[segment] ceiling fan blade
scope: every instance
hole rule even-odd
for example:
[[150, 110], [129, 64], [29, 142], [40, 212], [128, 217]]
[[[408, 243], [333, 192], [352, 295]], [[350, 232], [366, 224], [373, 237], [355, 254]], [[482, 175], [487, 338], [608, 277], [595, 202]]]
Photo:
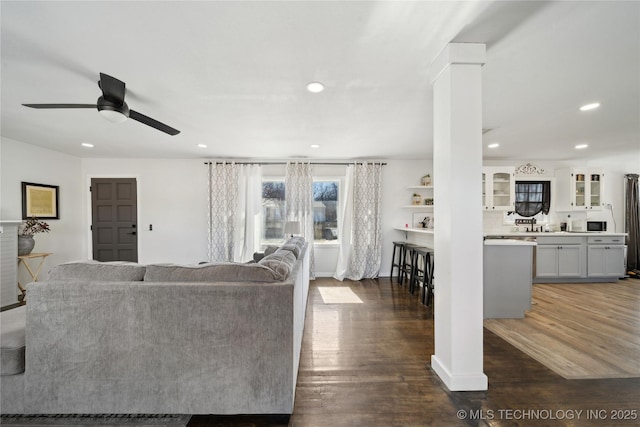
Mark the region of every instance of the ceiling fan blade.
[[140, 113], [130, 109], [129, 114], [129, 118], [152, 127], [168, 134], [172, 135], [176, 135], [180, 133], [180, 131], [158, 121]]
[[21, 104], [24, 106], [37, 109], [61, 109], [82, 108], [97, 108], [96, 104]]
[[98, 84], [101, 89], [103, 93], [104, 98], [112, 102], [119, 104], [123, 104], [125, 95], [126, 89], [125, 83], [111, 76], [107, 75], [103, 73], [100, 73], [100, 80]]

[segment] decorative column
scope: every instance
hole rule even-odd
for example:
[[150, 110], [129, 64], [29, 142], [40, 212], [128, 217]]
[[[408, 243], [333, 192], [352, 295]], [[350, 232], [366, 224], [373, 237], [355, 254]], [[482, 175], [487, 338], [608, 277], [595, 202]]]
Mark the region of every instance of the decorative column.
[[482, 174], [482, 123], [481, 68], [485, 59], [485, 45], [472, 43], [450, 43], [432, 64], [432, 80], [434, 95], [434, 180], [437, 184], [434, 188], [434, 214], [437, 224], [434, 231], [435, 268], [434, 277], [435, 354], [431, 357], [431, 366], [451, 391], [487, 390], [488, 378], [483, 372], [483, 269]]

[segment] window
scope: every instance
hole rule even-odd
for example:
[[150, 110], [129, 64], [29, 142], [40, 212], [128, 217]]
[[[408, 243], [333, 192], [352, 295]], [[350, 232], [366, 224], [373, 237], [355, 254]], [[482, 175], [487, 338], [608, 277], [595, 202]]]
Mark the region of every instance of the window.
[[[313, 198], [314, 240], [319, 243], [334, 243], [339, 239], [338, 224], [339, 198], [339, 180], [314, 180], [313, 187]], [[284, 224], [286, 220], [286, 192], [284, 180], [264, 180], [262, 184], [262, 226], [261, 239], [263, 245], [280, 244], [284, 239]]]
[[282, 242], [284, 238], [284, 224], [286, 212], [285, 211], [285, 183], [282, 181], [263, 181], [262, 186], [262, 240], [263, 244], [278, 244]]
[[314, 237], [316, 241], [333, 241], [337, 240], [339, 236], [338, 229], [338, 211], [339, 182], [334, 180], [320, 181], [313, 182], [314, 217]]
[[532, 181], [516, 181], [515, 186], [515, 211], [506, 213], [504, 218], [506, 224], [515, 224], [515, 219], [526, 218], [535, 218], [537, 223], [548, 223], [548, 216], [550, 208], [551, 198], [551, 181], [530, 180]]
[[548, 215], [550, 207], [550, 181], [517, 181], [515, 185], [515, 210], [518, 215], [525, 217], [532, 217], [540, 213]]

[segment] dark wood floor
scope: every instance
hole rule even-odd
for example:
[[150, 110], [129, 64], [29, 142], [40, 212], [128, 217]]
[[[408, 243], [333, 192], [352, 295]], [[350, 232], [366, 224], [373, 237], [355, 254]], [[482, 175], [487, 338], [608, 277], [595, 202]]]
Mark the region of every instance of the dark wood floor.
[[[332, 279], [317, 279], [311, 285], [294, 411], [290, 417], [276, 416], [193, 416], [188, 427], [215, 426], [437, 426], [615, 426], [640, 424], [640, 378], [600, 380], [566, 380], [487, 330], [484, 330], [484, 371], [489, 379], [489, 390], [482, 392], [449, 392], [429, 366], [429, 360], [433, 350], [433, 310], [421, 304], [416, 296], [409, 295], [404, 288], [386, 278], [356, 282], [339, 282]], [[348, 286], [363, 300], [364, 304], [324, 304], [318, 291], [317, 286]]]

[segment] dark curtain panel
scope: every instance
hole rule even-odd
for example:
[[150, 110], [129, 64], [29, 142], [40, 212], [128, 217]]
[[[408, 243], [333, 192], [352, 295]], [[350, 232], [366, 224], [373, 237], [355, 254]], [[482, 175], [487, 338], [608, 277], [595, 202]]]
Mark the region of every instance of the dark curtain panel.
[[627, 271], [640, 270], [640, 210], [639, 199], [638, 174], [626, 174], [625, 215], [626, 221], [627, 243], [628, 247], [627, 252]]
[[522, 181], [516, 183], [516, 193], [515, 210], [518, 215], [525, 217], [532, 217], [539, 213], [548, 214], [550, 209], [551, 193], [550, 181]]

